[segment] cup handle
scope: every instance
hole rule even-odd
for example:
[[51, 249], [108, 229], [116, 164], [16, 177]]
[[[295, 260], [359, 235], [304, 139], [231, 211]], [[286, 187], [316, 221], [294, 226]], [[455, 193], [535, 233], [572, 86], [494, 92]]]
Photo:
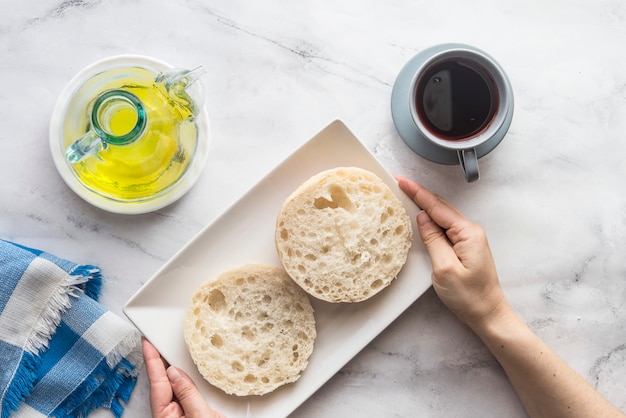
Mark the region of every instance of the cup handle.
[[470, 149], [458, 150], [457, 153], [460, 164], [466, 180], [468, 182], [476, 182], [479, 178], [479, 172], [478, 159], [475, 148]]
[[71, 163], [76, 163], [103, 150], [106, 146], [101, 137], [93, 130], [88, 132], [74, 142], [66, 148], [65, 152], [67, 160]]

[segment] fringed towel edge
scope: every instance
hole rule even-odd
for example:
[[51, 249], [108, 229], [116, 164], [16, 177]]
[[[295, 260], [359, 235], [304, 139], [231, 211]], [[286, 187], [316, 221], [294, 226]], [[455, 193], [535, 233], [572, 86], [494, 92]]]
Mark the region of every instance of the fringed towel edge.
[[102, 285], [102, 278], [100, 269], [94, 266], [78, 266], [69, 273], [66, 273], [66, 276], [55, 292], [51, 294], [46, 308], [42, 312], [37, 322], [31, 330], [31, 334], [25, 343], [24, 350], [34, 355], [38, 355], [41, 351], [46, 349], [50, 340], [56, 331], [61, 321], [62, 313], [66, 311], [71, 305], [71, 299], [77, 297], [77, 291], [81, 291], [85, 293], [89, 296], [94, 295], [98, 296]]
[[46, 308], [42, 310], [41, 314], [32, 329], [22, 348], [24, 352], [23, 356], [14, 374], [13, 380], [5, 392], [2, 401], [2, 418], [8, 417], [12, 412], [16, 411], [32, 390], [36, 376], [36, 371], [41, 363], [41, 353], [47, 349], [50, 341], [61, 322], [62, 315], [71, 305], [71, 299], [78, 297], [77, 292], [83, 292], [92, 297], [98, 297], [102, 286], [102, 276], [101, 271], [98, 267], [90, 265], [79, 265], [66, 274], [61, 283], [50, 296]]
[[2, 401], [0, 417], [7, 418], [18, 409], [20, 405], [32, 388], [34, 380], [36, 379], [36, 370], [40, 363], [40, 358], [27, 352], [23, 352], [22, 358], [10, 384], [6, 390]]
[[129, 332], [103, 359], [90, 375], [55, 412], [61, 416], [87, 417], [90, 413], [100, 408], [108, 408], [116, 418], [121, 417], [124, 409], [123, 403], [127, 403], [134, 388], [143, 363], [143, 357], [141, 353], [141, 334], [136, 330], [129, 327]]

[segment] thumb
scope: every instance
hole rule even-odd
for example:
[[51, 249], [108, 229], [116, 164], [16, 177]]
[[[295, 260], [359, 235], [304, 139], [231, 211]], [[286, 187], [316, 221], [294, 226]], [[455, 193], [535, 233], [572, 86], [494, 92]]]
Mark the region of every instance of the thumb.
[[420, 211], [417, 215], [417, 220], [418, 230], [429, 254], [434, 268], [441, 263], [449, 262], [449, 260], [456, 260], [457, 258], [443, 229], [433, 221], [431, 217], [424, 211]]
[[206, 402], [193, 381], [185, 372], [171, 365], [167, 370], [167, 375], [171, 385], [173, 393], [178, 400], [187, 418], [194, 418], [218, 417], [221, 416], [211, 409]]

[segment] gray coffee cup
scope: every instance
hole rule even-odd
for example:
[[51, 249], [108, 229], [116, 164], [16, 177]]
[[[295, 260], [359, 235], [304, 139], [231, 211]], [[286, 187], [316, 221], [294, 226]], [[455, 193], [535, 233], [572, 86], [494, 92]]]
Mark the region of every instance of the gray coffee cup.
[[483, 51], [471, 46], [462, 44], [443, 44], [426, 49], [415, 56], [404, 66], [397, 78], [392, 91], [391, 110], [394, 123], [401, 137], [414, 152], [431, 161], [444, 164], [459, 164], [467, 182], [479, 180], [478, 159], [492, 151], [503, 139], [509, 128], [512, 119], [514, 104], [512, 87], [502, 67], [491, 57]]

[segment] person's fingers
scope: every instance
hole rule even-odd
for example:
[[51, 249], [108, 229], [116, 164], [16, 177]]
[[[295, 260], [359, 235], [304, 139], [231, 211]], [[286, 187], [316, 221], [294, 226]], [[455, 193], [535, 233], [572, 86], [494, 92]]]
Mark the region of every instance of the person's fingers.
[[166, 373], [166, 368], [160, 354], [152, 344], [146, 339], [142, 337], [142, 347], [145, 365], [150, 387], [150, 402], [151, 408], [155, 417], [159, 417], [166, 411], [172, 408], [171, 406], [173, 397], [172, 387]]
[[396, 176], [399, 187], [422, 209], [427, 213], [434, 222], [446, 230], [456, 227], [465, 222], [467, 222], [467, 218], [455, 207], [440, 197], [434, 194], [419, 184], [403, 176]]
[[437, 224], [433, 220], [425, 211], [420, 211], [417, 215], [417, 220], [418, 230], [429, 254], [434, 271], [438, 271], [451, 268], [454, 263], [459, 261], [443, 229]]
[[213, 410], [206, 402], [193, 381], [184, 371], [171, 365], [167, 370], [167, 375], [175, 396], [185, 412], [185, 418], [220, 418], [224, 416]]

